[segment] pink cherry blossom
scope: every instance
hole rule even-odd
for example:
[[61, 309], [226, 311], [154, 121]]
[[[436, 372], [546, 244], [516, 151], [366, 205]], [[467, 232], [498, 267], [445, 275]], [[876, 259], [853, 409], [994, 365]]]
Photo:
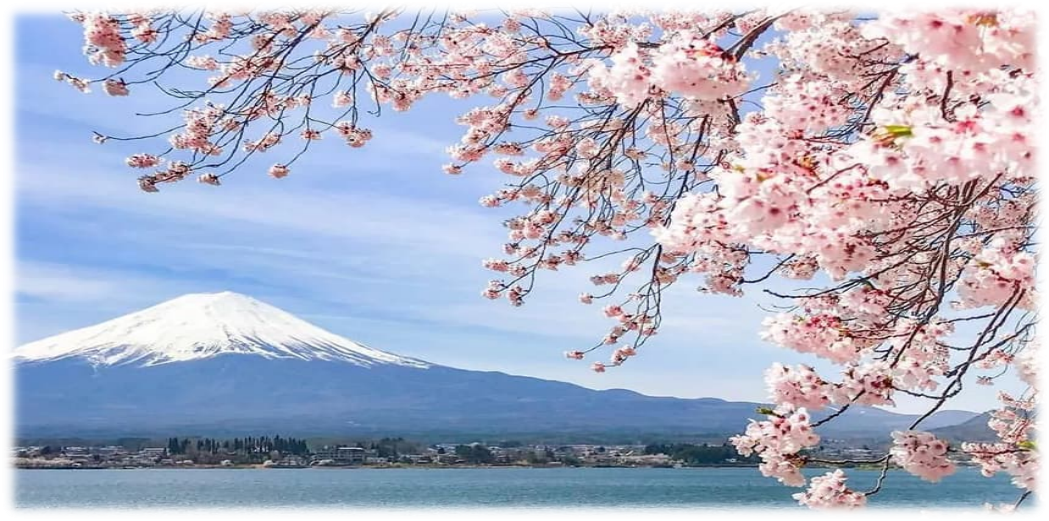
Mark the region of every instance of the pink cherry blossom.
[[198, 182], [215, 186], [219, 186], [221, 184], [218, 176], [212, 173], [206, 173], [198, 176]]
[[763, 462], [758, 466], [763, 475], [776, 478], [787, 486], [804, 486], [805, 480], [799, 470], [805, 461], [797, 454], [803, 449], [817, 445], [820, 439], [811, 426], [810, 416], [804, 408], [796, 408], [792, 405], [784, 404], [771, 411], [767, 411], [768, 419], [761, 421], [751, 421], [743, 435], [736, 436], [730, 439], [738, 452], [745, 457], [756, 453]]
[[204, 70], [217, 70], [220, 66], [219, 62], [214, 58], [210, 56], [191, 56], [186, 59], [186, 63], [189, 67]]
[[652, 74], [653, 84], [663, 91], [677, 93], [687, 98], [702, 100], [715, 100], [740, 94], [745, 91], [749, 82], [742, 65], [730, 54], [720, 47], [712, 40], [704, 40], [697, 34], [687, 31], [681, 31], [658, 49], [652, 59]]
[[341, 91], [336, 92], [330, 105], [337, 108], [348, 107], [354, 103], [354, 94], [349, 93], [344, 90], [339, 90]]
[[157, 165], [161, 162], [159, 157], [149, 154], [136, 154], [128, 157], [125, 161], [129, 167], [138, 168], [149, 168]]
[[1024, 350], [1015, 358], [1014, 363], [1017, 372], [1020, 379], [1033, 389], [1037, 390], [1039, 387], [1038, 379], [1039, 371], [1039, 366], [1038, 357], [1040, 344], [1036, 340], [1027, 343]]
[[815, 477], [811, 480], [810, 486], [806, 492], [794, 494], [793, 497], [802, 505], [820, 509], [833, 508], [845, 508], [850, 509], [864, 506], [866, 502], [866, 495], [848, 489], [846, 485], [847, 478], [842, 470], [839, 469], [821, 476]]
[[67, 83], [71, 85], [82, 93], [90, 93], [90, 81], [75, 77], [66, 73], [64, 77]]
[[632, 347], [628, 346], [624, 346], [614, 351], [611, 360], [612, 365], [618, 366], [622, 364], [628, 358], [636, 355], [637, 351]]
[[589, 70], [589, 84], [591, 88], [600, 92], [607, 92], [609, 96], [613, 96], [621, 103], [627, 106], [635, 106], [642, 102], [652, 93], [651, 70], [636, 44], [630, 42], [621, 50], [611, 57], [612, 67], [606, 68], [600, 64], [593, 64]]
[[890, 453], [894, 462], [905, 470], [928, 481], [936, 482], [955, 471], [955, 466], [947, 457], [948, 444], [928, 432], [904, 431], [894, 431], [892, 435], [894, 442]]
[[279, 179], [287, 176], [289, 172], [289, 168], [285, 165], [281, 164], [276, 164], [271, 166], [268, 173], [272, 177]]
[[107, 67], [117, 67], [126, 60], [127, 46], [125, 39], [121, 34], [121, 28], [117, 19], [102, 13], [84, 13], [82, 23], [84, 30], [85, 47], [84, 51], [92, 63], [105, 65]]
[[103, 85], [103, 89], [109, 96], [127, 96], [129, 93], [127, 86], [122, 80], [114, 79], [107, 79]]
[[991, 476], [999, 472], [1005, 472], [1013, 476], [1012, 482], [1018, 487], [1026, 490], [1035, 491], [1037, 487], [1037, 481], [1039, 469], [1039, 460], [1032, 450], [1019, 450], [1006, 444], [980, 443], [967, 443], [962, 446], [962, 450], [970, 454], [973, 461], [979, 465], [984, 475]]
[[828, 384], [819, 377], [810, 366], [799, 366], [792, 368], [776, 363], [764, 374], [770, 392], [770, 396], [775, 403], [788, 403], [808, 409], [820, 409], [829, 404], [828, 391]]

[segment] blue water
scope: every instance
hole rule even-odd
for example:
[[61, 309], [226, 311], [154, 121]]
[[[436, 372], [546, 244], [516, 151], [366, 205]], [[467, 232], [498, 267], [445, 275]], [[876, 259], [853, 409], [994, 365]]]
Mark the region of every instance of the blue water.
[[[21, 508], [123, 508], [352, 507], [413, 508], [458, 507], [599, 507], [660, 508], [795, 507], [791, 494], [800, 490], [779, 485], [775, 480], [762, 477], [756, 468], [704, 468], [682, 469], [638, 468], [494, 468], [490, 469], [262, 469], [17, 470], [15, 502]], [[985, 502], [1013, 502], [1020, 495], [1007, 476], [983, 477], [975, 469], [965, 468], [934, 486], [901, 471], [891, 471], [882, 491], [868, 502], [871, 507], [912, 508], [979, 507]], [[877, 471], [847, 470], [852, 488], [867, 489], [875, 482]], [[808, 476], [826, 471], [806, 470]]]

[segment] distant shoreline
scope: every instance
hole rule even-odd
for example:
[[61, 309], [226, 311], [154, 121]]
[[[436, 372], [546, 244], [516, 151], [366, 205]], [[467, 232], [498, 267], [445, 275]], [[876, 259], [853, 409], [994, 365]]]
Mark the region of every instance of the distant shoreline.
[[[673, 466], [637, 465], [582, 465], [578, 466], [562, 465], [398, 465], [316, 466], [267, 466], [260, 464], [242, 465], [229, 466], [215, 465], [148, 466], [138, 467], [104, 466], [15, 466], [15, 470], [196, 470], [211, 470], [218, 469], [241, 470], [385, 470], [412, 469], [553, 469], [592, 468], [641, 469], [660, 468], [675, 469], [726, 468], [757, 468], [758, 464], [714, 464]], [[810, 468], [849, 468], [863, 470], [878, 470], [882, 465], [831, 465], [814, 463], [806, 466]], [[897, 468], [894, 464], [889, 468]]]
[[756, 464], [699, 465], [687, 466], [662, 466], [596, 465], [576, 466], [554, 465], [387, 465], [349, 466], [304, 466], [300, 467], [280, 466], [266, 466], [258, 464], [233, 466], [211, 465], [154, 466], [149, 467], [93, 466], [15, 466], [16, 470], [172, 470], [212, 470], [217, 469], [240, 470], [382, 470], [411, 469], [552, 469], [575, 468], [606, 468], [629, 469], [658, 468], [679, 469], [710, 468], [756, 468]]

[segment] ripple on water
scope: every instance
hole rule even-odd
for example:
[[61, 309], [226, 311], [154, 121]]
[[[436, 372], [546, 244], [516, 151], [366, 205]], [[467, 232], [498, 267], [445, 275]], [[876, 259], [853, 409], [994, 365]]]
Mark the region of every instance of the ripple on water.
[[[773, 479], [765, 478], [754, 468], [631, 469], [619, 468], [562, 468], [556, 469], [494, 468], [486, 469], [265, 469], [20, 470], [16, 471], [16, 506], [22, 508], [246, 508], [372, 507], [387, 508], [483, 507], [596, 508], [770, 508], [795, 506], [791, 495], [800, 489], [781, 486]], [[881, 493], [871, 500], [870, 507], [911, 508], [979, 507], [984, 503], [1014, 502], [1019, 494], [1006, 475], [984, 478], [977, 471], [967, 467], [934, 486], [898, 470], [891, 473]], [[876, 481], [877, 471], [849, 470], [850, 486], [861, 490], [869, 487]], [[806, 470], [807, 475], [821, 474], [820, 470]]]

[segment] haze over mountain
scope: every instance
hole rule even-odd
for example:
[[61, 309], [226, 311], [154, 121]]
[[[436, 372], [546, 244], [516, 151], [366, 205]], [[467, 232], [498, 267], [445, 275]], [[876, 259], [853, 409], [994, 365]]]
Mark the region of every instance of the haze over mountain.
[[[495, 372], [472, 371], [443, 366], [375, 349], [323, 330], [274, 307], [242, 294], [224, 293], [186, 295], [119, 318], [24, 345], [15, 350], [17, 432], [18, 436], [112, 434], [278, 432], [294, 435], [307, 434], [509, 433], [595, 433], [604, 432], [724, 435], [742, 431], [760, 404], [711, 398], [691, 399], [646, 396], [629, 390], [597, 391], [572, 384]], [[885, 437], [890, 430], [908, 427], [915, 417], [868, 407], [856, 407], [821, 429], [822, 435], [834, 437]], [[924, 429], [960, 424], [978, 415], [963, 411], [942, 411], [921, 424]]]

